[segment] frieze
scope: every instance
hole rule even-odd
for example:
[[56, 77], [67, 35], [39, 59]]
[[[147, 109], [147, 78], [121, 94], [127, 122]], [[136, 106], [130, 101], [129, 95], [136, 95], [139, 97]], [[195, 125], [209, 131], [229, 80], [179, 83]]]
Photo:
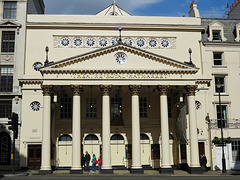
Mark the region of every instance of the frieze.
[[[171, 76], [170, 74], [160, 73], [73, 73], [69, 75], [71, 76], [69, 77], [76, 79], [163, 79], [170, 78]], [[56, 77], [58, 77], [61, 75], [57, 74]], [[180, 77], [182, 77], [181, 73], [179, 76]]]
[[[59, 36], [60, 35], [55, 35], [54, 34], [53, 39], [54, 48], [101, 48], [117, 44], [118, 40], [119, 37], [109, 37], [101, 36], [97, 37], [87, 36], [69, 36], [65, 35]], [[176, 37], [136, 37], [132, 36], [130, 37], [122, 37], [122, 39], [124, 44], [138, 48], [147, 49], [176, 49]]]

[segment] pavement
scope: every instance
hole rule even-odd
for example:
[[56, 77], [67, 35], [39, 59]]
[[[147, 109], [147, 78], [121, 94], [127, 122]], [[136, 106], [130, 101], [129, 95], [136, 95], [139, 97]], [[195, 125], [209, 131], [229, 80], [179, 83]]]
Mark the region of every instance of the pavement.
[[[180, 170], [174, 170], [174, 174], [161, 174], [156, 170], [146, 170], [145, 169], [144, 174], [139, 174], [139, 176], [191, 176], [204, 176], [240, 176], [240, 170], [236, 171], [227, 171], [227, 173], [223, 174], [222, 171], [207, 171], [202, 174], [189, 174], [188, 172]], [[97, 171], [96, 173], [90, 172], [85, 173], [81, 174], [70, 174], [70, 171], [68, 170], [57, 170], [50, 174], [46, 174], [46, 176], [92, 176], [113, 176], [112, 174], [101, 174]], [[40, 174], [38, 170], [29, 170], [25, 171], [16, 171], [14, 174], [10, 171], [0, 171], [0, 177], [19, 176], [29, 176], [42, 175], [44, 174]], [[114, 176], [134, 176], [138, 176], [138, 174], [130, 174], [130, 171], [126, 170], [114, 170]]]

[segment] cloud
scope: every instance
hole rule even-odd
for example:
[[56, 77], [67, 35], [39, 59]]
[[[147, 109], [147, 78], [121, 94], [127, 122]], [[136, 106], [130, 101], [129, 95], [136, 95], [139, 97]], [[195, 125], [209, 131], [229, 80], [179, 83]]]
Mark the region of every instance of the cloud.
[[[113, 0], [44, 0], [45, 4], [45, 10], [46, 14], [95, 14], [107, 7], [113, 3]], [[116, 4], [123, 9], [132, 14], [136, 9], [142, 8], [146, 8], [147, 6], [162, 2], [165, 0], [116, 0]]]

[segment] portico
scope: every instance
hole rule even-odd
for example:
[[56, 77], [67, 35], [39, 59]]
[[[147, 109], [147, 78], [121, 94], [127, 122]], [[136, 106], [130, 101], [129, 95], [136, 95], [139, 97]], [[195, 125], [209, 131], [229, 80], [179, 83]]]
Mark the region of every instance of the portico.
[[[91, 98], [96, 97], [99, 101], [101, 98], [101, 124], [95, 125], [103, 130], [96, 128], [90, 128], [93, 133], [100, 133], [102, 140], [101, 150], [100, 153], [103, 159], [102, 173], [113, 173], [112, 163], [115, 159], [111, 159], [111, 143], [110, 139], [113, 128], [118, 129], [115, 131], [127, 133], [128, 138], [131, 139], [131, 154], [132, 158], [127, 160], [131, 163], [130, 169], [131, 173], [144, 173], [143, 167], [141, 161], [140, 133], [149, 132], [149, 128], [141, 127], [141, 125], [145, 126], [148, 125], [140, 121], [140, 103], [139, 96], [143, 97], [152, 96], [152, 100], [159, 115], [156, 122], [160, 122], [158, 127], [154, 127], [155, 129], [152, 135], [157, 137], [161, 136], [161, 149], [160, 168], [158, 172], [168, 174], [174, 173], [170, 162], [169, 131], [170, 127], [169, 116], [169, 106], [168, 101], [169, 97], [179, 98], [180, 94], [188, 94], [186, 105], [188, 106], [190, 118], [190, 138], [191, 160], [190, 173], [199, 168], [198, 155], [196, 121], [194, 96], [199, 81], [189, 77], [196, 73], [198, 69], [179, 62], [173, 61], [145, 53], [133, 52], [133, 54], [137, 54], [146, 61], [150, 61], [146, 57], [150, 58], [157, 63], [154, 70], [147, 69], [135, 71], [129, 70], [111, 70], [107, 68], [104, 70], [100, 67], [101, 70], [86, 69], [82, 70], [78, 64], [89, 62], [91, 63], [91, 59], [86, 59], [85, 62], [81, 61], [82, 56], [48, 65], [40, 69], [43, 76], [42, 88], [43, 92], [43, 119], [42, 124], [43, 128], [42, 159], [41, 171], [44, 173], [51, 172], [51, 166], [50, 147], [52, 146], [50, 141], [52, 132], [50, 127], [52, 116], [50, 113], [52, 105], [50, 94], [57, 96], [61, 100], [61, 94], [67, 91], [68, 96], [72, 96], [72, 131], [68, 132], [72, 135], [72, 156], [71, 173], [82, 173], [81, 160], [80, 161], [82, 134], [83, 131], [88, 131], [86, 125], [82, 123], [82, 114], [83, 108], [81, 107], [82, 99], [90, 96]], [[114, 123], [112, 100], [113, 96], [119, 97], [126, 102], [121, 104], [121, 111], [128, 111], [129, 113], [124, 114], [124, 123]], [[120, 48], [121, 53], [125, 53], [130, 57], [131, 48], [124, 45], [116, 45], [113, 50], [110, 48], [88, 55], [89, 58], [94, 57], [97, 61], [98, 56], [105, 56], [109, 50], [114, 54], [118, 53]], [[169, 69], [162, 70], [162, 66], [169, 66]], [[148, 90], [149, 86], [152, 91], [149, 96]], [[154, 98], [158, 96], [158, 103]], [[83, 66], [90, 67], [88, 65]]]

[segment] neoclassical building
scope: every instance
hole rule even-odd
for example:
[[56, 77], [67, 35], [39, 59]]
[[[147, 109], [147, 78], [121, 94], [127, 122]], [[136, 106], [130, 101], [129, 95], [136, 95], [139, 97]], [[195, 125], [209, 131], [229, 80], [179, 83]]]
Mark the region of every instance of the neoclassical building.
[[[212, 144], [209, 135], [209, 124], [206, 118], [210, 110], [209, 101], [212, 77], [207, 75], [204, 68], [202, 34], [205, 29], [200, 18], [196, 5], [192, 5], [189, 13], [191, 17], [157, 17], [133, 16], [113, 4], [95, 15], [28, 15], [26, 29], [26, 54], [24, 76], [20, 81], [22, 89], [22, 121], [20, 145], [21, 163], [22, 168], [37, 168], [43, 173], [51, 173], [52, 169], [70, 169], [70, 173], [82, 173], [81, 160], [81, 154], [88, 151], [90, 155], [103, 156], [102, 173], [113, 173], [115, 169], [130, 169], [130, 173], [144, 173], [144, 169], [159, 169], [159, 173], [173, 173], [175, 168], [188, 169], [189, 173], [203, 173], [200, 164], [200, 153], [205, 153], [209, 159], [212, 155]], [[212, 166], [212, 161], [208, 160], [208, 166]]]

